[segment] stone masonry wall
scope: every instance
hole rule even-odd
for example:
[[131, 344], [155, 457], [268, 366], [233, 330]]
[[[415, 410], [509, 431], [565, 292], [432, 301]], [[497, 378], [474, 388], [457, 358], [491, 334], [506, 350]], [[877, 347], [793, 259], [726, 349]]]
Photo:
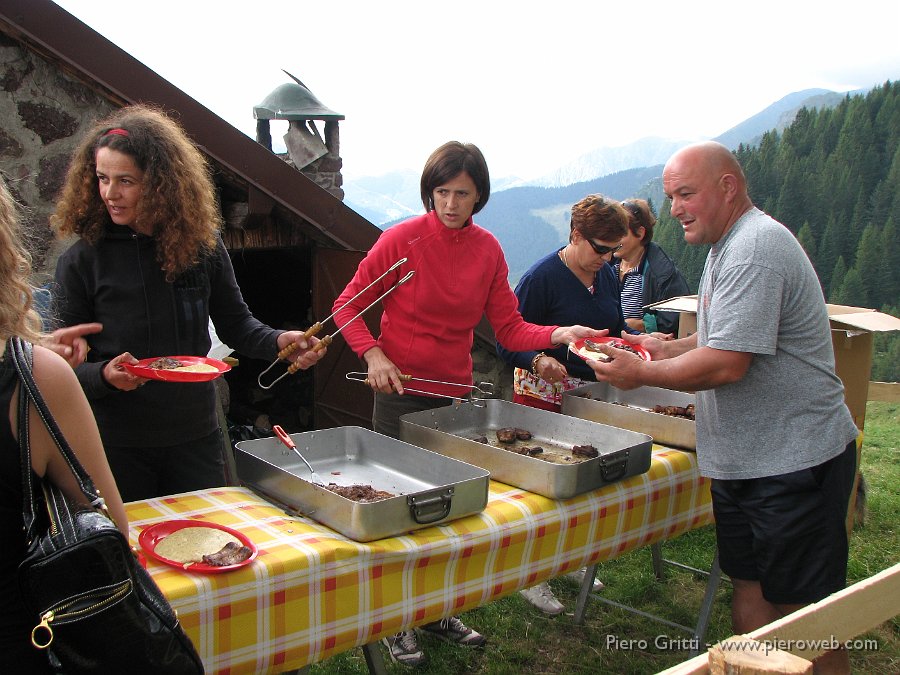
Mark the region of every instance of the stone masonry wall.
[[27, 50], [6, 35], [0, 34], [0, 135], [0, 172], [13, 195], [23, 207], [24, 232], [32, 250], [36, 286], [49, 279], [61, 248], [53, 239], [48, 219], [55, 209], [55, 200], [64, 179], [71, 154], [82, 134], [95, 120], [111, 111], [113, 106], [87, 86], [63, 73], [59, 68]]

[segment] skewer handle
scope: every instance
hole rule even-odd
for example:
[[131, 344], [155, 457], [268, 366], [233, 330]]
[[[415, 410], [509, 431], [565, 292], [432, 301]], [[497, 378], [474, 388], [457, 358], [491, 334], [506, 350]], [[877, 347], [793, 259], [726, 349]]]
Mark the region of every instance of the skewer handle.
[[318, 342], [312, 347], [312, 351], [318, 352], [327, 347], [332, 341], [333, 337], [330, 335], [326, 335]]
[[[410, 381], [414, 378], [410, 375], [406, 374], [400, 374], [398, 378], [402, 381]], [[368, 385], [370, 382], [369, 378], [363, 379], [363, 383]]]
[[[311, 351], [316, 352], [320, 351], [330, 344], [333, 336], [327, 335], [314, 345], [311, 349]], [[288, 375], [296, 373], [302, 367], [298, 360], [290, 364], [286, 372]]]
[[[307, 340], [321, 331], [323, 325], [320, 321], [315, 323], [303, 333], [303, 339]], [[278, 359], [285, 359], [298, 348], [297, 342], [292, 342], [280, 351], [277, 356]]]

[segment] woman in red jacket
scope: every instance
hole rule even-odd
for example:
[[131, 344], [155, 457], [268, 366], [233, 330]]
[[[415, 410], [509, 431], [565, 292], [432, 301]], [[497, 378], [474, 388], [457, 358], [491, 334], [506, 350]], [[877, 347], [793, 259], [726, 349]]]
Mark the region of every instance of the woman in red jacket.
[[[411, 270], [416, 271], [413, 278], [384, 297], [379, 337], [375, 338], [362, 321], [351, 322], [342, 332], [351, 348], [366, 363], [369, 383], [375, 393], [373, 427], [376, 432], [399, 437], [399, 416], [451, 404], [446, 396], [462, 398], [469, 393], [469, 387], [417, 382], [415, 387], [432, 395], [404, 394], [400, 374], [462, 385], [472, 385], [471, 351], [476, 324], [486, 315], [500, 343], [509, 350], [518, 351], [546, 349], [582, 338], [606, 334], [583, 326], [541, 326], [525, 322], [517, 309], [518, 301], [509, 284], [507, 263], [497, 238], [471, 220], [488, 201], [490, 190], [488, 167], [478, 147], [453, 141], [440, 146], [428, 159], [419, 182], [425, 213], [385, 230], [360, 265], [354, 277], [334, 303], [336, 325], [343, 326]], [[440, 638], [469, 646], [481, 646], [486, 640], [455, 617], [422, 627]], [[393, 660], [411, 665], [425, 661], [414, 631], [404, 631], [386, 640]], [[404, 257], [408, 260], [348, 304], [351, 299]]]

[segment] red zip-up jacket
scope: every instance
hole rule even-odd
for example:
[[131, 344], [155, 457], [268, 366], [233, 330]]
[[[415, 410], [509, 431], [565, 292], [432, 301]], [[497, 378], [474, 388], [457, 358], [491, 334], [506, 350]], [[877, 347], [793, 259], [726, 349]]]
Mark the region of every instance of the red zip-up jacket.
[[[464, 384], [472, 384], [471, 351], [475, 328], [485, 313], [499, 342], [511, 351], [537, 350], [551, 347], [551, 334], [558, 326], [541, 326], [524, 322], [517, 308], [518, 301], [508, 283], [508, 268], [500, 244], [492, 234], [469, 220], [462, 229], [449, 229], [432, 212], [410, 219], [385, 230], [360, 265], [354, 277], [334, 303], [336, 326], [343, 326], [412, 269], [415, 275], [384, 298], [380, 337], [376, 340], [362, 320], [353, 321], [340, 333], [359, 357], [377, 345], [403, 373], [415, 377]], [[414, 381], [409, 387], [432, 393], [462, 397], [468, 394], [467, 389]], [[348, 300], [405, 256], [407, 261], [344, 308]]]

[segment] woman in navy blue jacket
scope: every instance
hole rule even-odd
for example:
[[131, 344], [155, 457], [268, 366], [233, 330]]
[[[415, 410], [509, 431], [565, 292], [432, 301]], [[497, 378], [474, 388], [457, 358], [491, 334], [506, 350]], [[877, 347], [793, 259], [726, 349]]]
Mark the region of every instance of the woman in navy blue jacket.
[[[544, 325], [584, 325], [596, 329], [608, 329], [611, 336], [619, 336], [622, 330], [634, 332], [626, 326], [621, 308], [618, 282], [610, 262], [626, 232], [628, 214], [617, 201], [596, 194], [587, 196], [572, 207], [569, 242], [565, 247], [546, 256], [535, 263], [520, 280], [515, 290], [521, 315], [527, 321]], [[510, 352], [498, 344], [497, 353], [514, 368], [514, 402], [559, 412], [562, 392], [595, 380], [593, 372], [580, 358], [568, 352], [567, 345], [544, 351]]]
[[[628, 214], [619, 202], [594, 193], [582, 199], [572, 207], [569, 241], [567, 245], [537, 261], [520, 280], [515, 290], [521, 314], [526, 321], [547, 325], [584, 325], [599, 330], [608, 329], [611, 336], [619, 336], [622, 331], [637, 332], [626, 326], [620, 301], [618, 281], [610, 262], [626, 233]], [[544, 352], [510, 352], [497, 344], [498, 355], [514, 368], [514, 402], [556, 412], [560, 412], [562, 392], [597, 380], [589, 366], [563, 346]], [[555, 615], [564, 612], [564, 606], [558, 601], [547, 583], [542, 583], [519, 592], [527, 601], [545, 613]], [[584, 578], [586, 568], [567, 575], [580, 584]], [[596, 592], [604, 587], [600, 581], [594, 579], [592, 591]]]

